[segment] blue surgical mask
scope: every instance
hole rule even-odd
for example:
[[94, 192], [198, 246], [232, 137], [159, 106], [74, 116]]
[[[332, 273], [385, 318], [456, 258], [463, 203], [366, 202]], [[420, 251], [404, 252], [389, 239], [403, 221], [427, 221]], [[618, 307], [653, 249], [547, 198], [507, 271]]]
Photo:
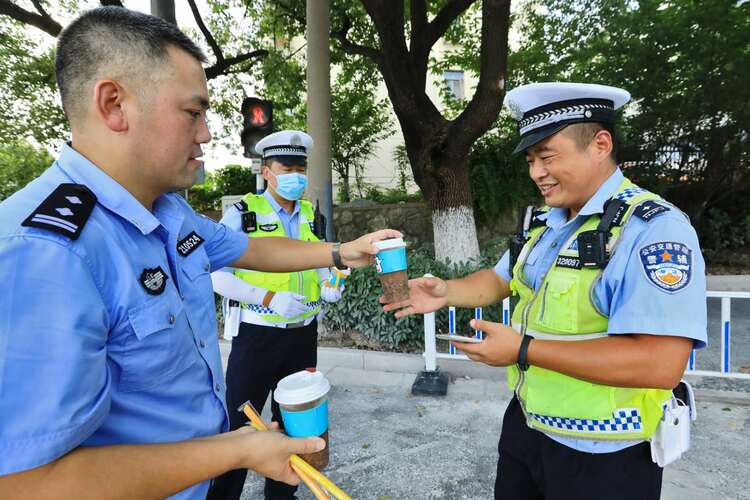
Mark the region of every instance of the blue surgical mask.
[[289, 201], [295, 201], [300, 199], [307, 185], [307, 178], [305, 175], [298, 173], [289, 173], [287, 174], [274, 174], [277, 181], [277, 185], [275, 190], [278, 195]]

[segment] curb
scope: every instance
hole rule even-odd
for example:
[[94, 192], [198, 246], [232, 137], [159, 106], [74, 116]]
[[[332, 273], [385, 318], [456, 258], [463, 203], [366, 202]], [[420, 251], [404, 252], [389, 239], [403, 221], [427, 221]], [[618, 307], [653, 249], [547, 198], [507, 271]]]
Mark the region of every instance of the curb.
[[[423, 355], [327, 347], [318, 347], [318, 365], [320, 370], [327, 373], [334, 371], [342, 375], [347, 372], [351, 375], [356, 371], [364, 371], [373, 373], [370, 382], [374, 383], [381, 378], [375, 373], [391, 373], [398, 379], [398, 383], [390, 382], [391, 376], [387, 385], [402, 385], [408, 383], [409, 387], [414, 380], [407, 380], [397, 375], [412, 375], [416, 378], [417, 374], [424, 369]], [[448, 374], [451, 380], [475, 379], [503, 385], [507, 378], [505, 369], [491, 367], [479, 363], [460, 360], [438, 359], [439, 370]], [[698, 401], [714, 402], [750, 406], [750, 393], [696, 388], [694, 392]], [[225, 364], [232, 344], [222, 339], [219, 343], [222, 358]], [[696, 379], [688, 374], [688, 380], [692, 382]]]

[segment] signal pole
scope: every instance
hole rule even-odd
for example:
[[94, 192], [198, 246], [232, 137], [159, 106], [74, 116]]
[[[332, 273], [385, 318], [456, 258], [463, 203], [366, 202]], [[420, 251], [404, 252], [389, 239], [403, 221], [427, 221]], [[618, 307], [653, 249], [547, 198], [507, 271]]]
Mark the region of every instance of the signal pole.
[[329, 36], [330, 28], [330, 0], [306, 0], [307, 26], [307, 79], [308, 86], [307, 109], [307, 129], [314, 141], [314, 146], [308, 158], [308, 176], [309, 180], [308, 197], [313, 204], [320, 202], [321, 209], [328, 221], [326, 232], [327, 240], [334, 241], [331, 162], [331, 129], [330, 60]]

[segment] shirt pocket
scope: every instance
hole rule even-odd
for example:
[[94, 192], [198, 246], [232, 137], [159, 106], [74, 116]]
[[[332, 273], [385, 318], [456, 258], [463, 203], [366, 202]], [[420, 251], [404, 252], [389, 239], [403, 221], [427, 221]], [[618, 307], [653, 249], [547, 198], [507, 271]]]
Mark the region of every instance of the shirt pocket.
[[119, 387], [124, 392], [140, 391], [164, 383], [165, 379], [178, 368], [178, 357], [175, 351], [178, 341], [177, 336], [183, 333], [177, 326], [184, 323], [182, 302], [171, 293], [167, 292], [149, 299], [128, 310], [128, 319], [133, 334], [129, 338], [124, 356], [123, 369]]

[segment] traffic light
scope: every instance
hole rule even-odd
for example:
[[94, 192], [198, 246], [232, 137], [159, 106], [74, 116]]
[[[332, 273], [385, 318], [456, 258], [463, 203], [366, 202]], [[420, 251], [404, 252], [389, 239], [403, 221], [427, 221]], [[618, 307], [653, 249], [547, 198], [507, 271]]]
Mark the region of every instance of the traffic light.
[[241, 141], [244, 151], [244, 156], [249, 158], [259, 156], [255, 151], [255, 145], [264, 137], [272, 132], [273, 124], [273, 107], [272, 102], [254, 97], [244, 98], [241, 107], [241, 113], [243, 117], [243, 128], [241, 134]]

